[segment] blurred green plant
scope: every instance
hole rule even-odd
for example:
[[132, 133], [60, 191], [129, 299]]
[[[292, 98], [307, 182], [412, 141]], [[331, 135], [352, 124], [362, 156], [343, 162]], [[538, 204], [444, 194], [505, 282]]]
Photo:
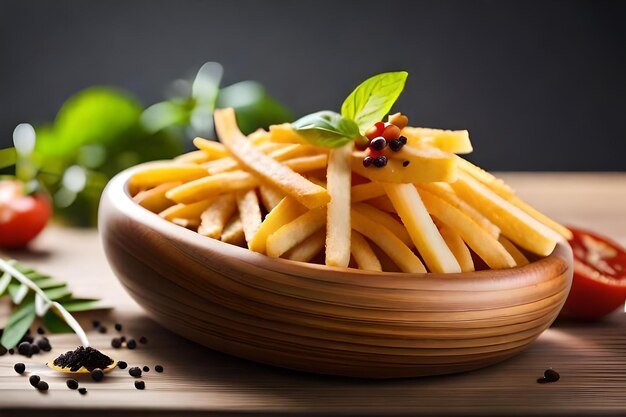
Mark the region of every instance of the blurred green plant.
[[35, 179], [49, 192], [54, 202], [56, 218], [75, 226], [95, 226], [100, 195], [109, 179], [117, 173], [129, 167], [147, 161], [172, 158], [191, 146], [191, 141], [196, 135], [214, 139], [213, 112], [216, 107], [235, 107], [241, 131], [249, 133], [258, 128], [293, 120], [291, 113], [269, 95], [262, 85], [254, 81], [244, 81], [219, 89], [224, 69], [219, 63], [207, 62], [201, 67], [193, 81], [177, 80], [172, 84], [168, 100], [153, 105], [144, 110], [138, 101], [129, 94], [117, 88], [96, 86], [80, 91], [65, 102], [52, 123], [38, 126], [34, 130], [27, 124], [18, 125], [14, 133], [15, 148], [0, 149], [0, 169], [15, 164], [16, 177], [28, 183]]

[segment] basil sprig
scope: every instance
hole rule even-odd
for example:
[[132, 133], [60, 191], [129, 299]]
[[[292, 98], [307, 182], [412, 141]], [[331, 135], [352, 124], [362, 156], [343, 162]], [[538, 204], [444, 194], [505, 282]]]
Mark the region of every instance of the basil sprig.
[[293, 128], [307, 140], [314, 145], [332, 148], [339, 147], [356, 140], [362, 139], [366, 130], [379, 121], [388, 113], [404, 88], [408, 73], [403, 71], [379, 74], [368, 79], [359, 85], [344, 101], [341, 107], [341, 114], [331, 111], [320, 111], [303, 117], [292, 123]]

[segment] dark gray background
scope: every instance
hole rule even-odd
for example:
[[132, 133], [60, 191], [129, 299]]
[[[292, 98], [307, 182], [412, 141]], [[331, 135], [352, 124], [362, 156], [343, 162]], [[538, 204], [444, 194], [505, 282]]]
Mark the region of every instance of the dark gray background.
[[626, 3], [603, 1], [327, 1], [243, 1], [142, 0], [72, 1], [0, 0], [0, 146], [9, 146], [13, 127], [21, 121], [38, 122], [51, 120], [64, 99], [81, 88], [95, 84], [116, 85], [131, 91], [146, 105], [162, 99], [165, 86], [176, 77], [192, 74], [206, 60], [220, 61], [226, 68], [225, 83], [256, 78], [298, 115], [321, 109], [336, 109], [355, 84], [377, 72], [405, 69], [410, 73], [405, 91], [396, 108], [408, 114], [415, 125], [469, 129], [476, 149], [472, 159], [490, 170], [626, 170], [626, 134], [623, 121], [626, 115]]

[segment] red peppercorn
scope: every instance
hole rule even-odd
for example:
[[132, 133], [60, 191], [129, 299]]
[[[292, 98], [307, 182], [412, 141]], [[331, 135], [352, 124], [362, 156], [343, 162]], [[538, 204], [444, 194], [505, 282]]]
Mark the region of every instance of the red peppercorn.
[[382, 122], [377, 122], [370, 128], [365, 133], [366, 137], [371, 140], [379, 136], [381, 136], [385, 128], [385, 124]]

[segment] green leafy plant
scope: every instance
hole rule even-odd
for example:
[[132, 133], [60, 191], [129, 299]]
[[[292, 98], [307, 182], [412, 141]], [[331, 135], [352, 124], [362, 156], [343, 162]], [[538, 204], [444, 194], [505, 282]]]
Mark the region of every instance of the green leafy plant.
[[333, 148], [342, 146], [352, 141], [363, 139], [364, 134], [366, 130], [384, 117], [390, 110], [404, 88], [408, 72], [390, 72], [376, 75], [368, 79], [355, 88], [344, 101], [341, 107], [341, 114], [331, 111], [322, 111], [305, 116], [292, 123], [293, 127], [313, 145]]
[[31, 268], [12, 260], [7, 260], [0, 258], [0, 297], [7, 296], [11, 298], [13, 309], [3, 330], [0, 340], [0, 344], [8, 349], [15, 347], [26, 333], [33, 323], [36, 317], [40, 317], [45, 327], [52, 333], [75, 332], [79, 337], [84, 347], [89, 345], [86, 334], [71, 313], [102, 308], [99, 304], [99, 299], [75, 297], [65, 283], [57, 280], [48, 275], [42, 274]]

